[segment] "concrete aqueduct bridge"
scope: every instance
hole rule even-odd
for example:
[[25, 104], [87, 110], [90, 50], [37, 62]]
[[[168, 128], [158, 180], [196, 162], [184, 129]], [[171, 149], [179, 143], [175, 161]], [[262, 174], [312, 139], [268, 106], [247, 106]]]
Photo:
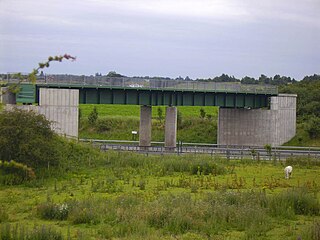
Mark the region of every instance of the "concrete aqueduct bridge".
[[[78, 136], [78, 132], [74, 130], [78, 125], [78, 111], [67, 111], [66, 108], [69, 102], [73, 102], [71, 108], [78, 107], [74, 102], [67, 100], [78, 98], [78, 103], [87, 104], [128, 104], [141, 106], [140, 115], [139, 143], [141, 147], [151, 147], [151, 116], [152, 106], [167, 106], [165, 124], [165, 146], [169, 149], [174, 149], [176, 145], [177, 125], [177, 111], [176, 106], [219, 106], [218, 129], [218, 145], [255, 145], [262, 146], [266, 144], [280, 145], [289, 140], [295, 135], [296, 121], [296, 95], [279, 95], [276, 86], [260, 85], [245, 85], [238, 83], [227, 83], [147, 79], [122, 77], [124, 78], [93, 77], [66, 75], [48, 75], [41, 79], [38, 79], [36, 84], [22, 83], [20, 92], [16, 96], [16, 102], [26, 104], [38, 104], [40, 108], [50, 108], [50, 110], [40, 110], [48, 119], [56, 122], [55, 129], [60, 129], [60, 133], [76, 137]], [[8, 84], [16, 80], [8, 79]]]

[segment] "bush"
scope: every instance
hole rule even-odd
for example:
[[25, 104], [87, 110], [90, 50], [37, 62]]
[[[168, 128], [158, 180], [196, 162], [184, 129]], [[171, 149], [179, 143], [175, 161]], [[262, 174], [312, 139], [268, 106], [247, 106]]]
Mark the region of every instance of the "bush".
[[97, 109], [95, 106], [90, 114], [89, 113], [88, 120], [91, 125], [94, 125], [96, 122], [98, 118], [98, 114]]
[[68, 219], [72, 221], [73, 224], [97, 224], [101, 222], [102, 218], [103, 211], [104, 209], [100, 202], [94, 199], [88, 199], [81, 201], [77, 202], [73, 202], [71, 208]]
[[307, 132], [308, 132], [309, 136], [311, 139], [315, 139], [320, 137], [320, 117], [311, 117], [306, 128]]
[[68, 217], [69, 212], [70, 208], [68, 204], [66, 203], [60, 204], [56, 204], [50, 201], [43, 203], [37, 206], [37, 213], [42, 219], [51, 220], [57, 219], [58, 220], [66, 220]]
[[4, 174], [0, 180], [3, 184], [10, 185], [15, 184], [19, 184], [25, 181], [32, 180], [36, 178], [34, 171], [26, 165], [12, 161], [9, 162], [0, 160], [0, 171], [1, 169]]
[[56, 136], [50, 127], [50, 123], [43, 115], [39, 115], [31, 111], [16, 110], [10, 111], [6, 111], [0, 112], [0, 159], [7, 161], [15, 160], [17, 162], [25, 164], [33, 168], [37, 168], [47, 166], [49, 162], [51, 165], [57, 165], [60, 157], [59, 150], [55, 147]]

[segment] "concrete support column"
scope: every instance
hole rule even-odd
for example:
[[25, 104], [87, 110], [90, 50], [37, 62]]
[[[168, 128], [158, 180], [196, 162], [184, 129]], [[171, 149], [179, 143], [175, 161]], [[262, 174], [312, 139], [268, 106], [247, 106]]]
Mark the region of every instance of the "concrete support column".
[[177, 125], [177, 108], [175, 107], [167, 107], [166, 109], [165, 128], [165, 147], [168, 148], [175, 148], [176, 146]]
[[140, 118], [139, 137], [139, 146], [142, 147], [147, 147], [151, 146], [151, 138], [152, 118], [152, 107], [150, 106], [141, 106], [140, 109]]
[[14, 93], [10, 92], [8, 87], [3, 87], [1, 88], [0, 89], [0, 103], [7, 104], [16, 104], [16, 95]]

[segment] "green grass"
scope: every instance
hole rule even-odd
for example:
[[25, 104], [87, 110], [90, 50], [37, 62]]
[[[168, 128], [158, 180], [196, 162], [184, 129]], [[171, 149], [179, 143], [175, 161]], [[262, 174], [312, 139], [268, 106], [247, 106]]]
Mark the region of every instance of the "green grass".
[[308, 133], [305, 129], [304, 124], [300, 124], [302, 123], [298, 124], [297, 125], [297, 129], [296, 136], [286, 143], [283, 145], [290, 146], [298, 146], [309, 147], [307, 146], [314, 147], [319, 147], [320, 145], [320, 140], [319, 138], [313, 139], [310, 138]]
[[[50, 231], [58, 237], [62, 235], [66, 239], [101, 239], [209, 239], [266, 239], [270, 240], [287, 239], [294, 240], [300, 236], [304, 239], [310, 239], [319, 230], [320, 214], [320, 166], [293, 165], [294, 170], [291, 180], [284, 179], [283, 169], [287, 162], [255, 162], [251, 160], [227, 161], [216, 156], [194, 155], [152, 155], [146, 156], [132, 153], [108, 152], [107, 153], [81, 159], [76, 168], [70, 166], [69, 171], [47, 178], [39, 179], [20, 185], [0, 185], [0, 237], [6, 230], [9, 223], [12, 231], [18, 231], [23, 225], [31, 235], [35, 226], [45, 226], [44, 234], [50, 235]], [[12, 230], [17, 226], [17, 230]]]
[[[80, 104], [81, 113], [83, 118], [87, 118], [91, 111], [96, 107], [99, 115], [99, 117], [113, 117], [117, 116], [122, 117], [135, 117], [139, 118], [140, 114], [140, 106], [134, 105], [129, 105], [95, 104]], [[178, 109], [181, 113], [183, 117], [200, 117], [200, 109], [203, 108], [207, 114], [211, 114], [213, 117], [217, 116], [218, 111], [218, 107], [211, 107], [183, 106], [178, 107]], [[159, 107], [153, 106], [152, 109], [152, 117], [157, 119], [157, 110]], [[163, 110], [163, 115], [165, 115], [165, 106], [160, 106]]]
[[[139, 124], [140, 106], [121, 105], [81, 105], [80, 107], [82, 115], [79, 134], [81, 138], [106, 139], [117, 140], [133, 140], [132, 131], [139, 131]], [[217, 129], [216, 123], [217, 113], [217, 107], [205, 107], [203, 108], [207, 115], [211, 115], [212, 119], [207, 118], [203, 119], [200, 118], [200, 111], [201, 107], [178, 107], [178, 111], [181, 112], [181, 123], [178, 124], [177, 141], [190, 142], [216, 143]], [[158, 121], [158, 107], [153, 107], [152, 134], [152, 141], [164, 141], [164, 120]], [[90, 124], [87, 120], [89, 115], [93, 108], [96, 107], [98, 112], [98, 121], [94, 124]], [[163, 110], [163, 116], [165, 113], [165, 108], [161, 107]]]

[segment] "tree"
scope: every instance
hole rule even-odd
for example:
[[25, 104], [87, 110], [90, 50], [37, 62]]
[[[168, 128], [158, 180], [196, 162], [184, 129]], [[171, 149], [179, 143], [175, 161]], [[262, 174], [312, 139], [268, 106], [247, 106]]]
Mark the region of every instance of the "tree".
[[306, 129], [308, 133], [310, 138], [313, 139], [319, 138], [320, 136], [320, 118], [316, 117], [312, 117], [309, 121]]
[[96, 106], [95, 106], [91, 112], [88, 117], [88, 120], [91, 125], [94, 125], [96, 122], [98, 118], [98, 114]]
[[56, 135], [50, 127], [51, 123], [43, 115], [39, 115], [31, 111], [15, 110], [9, 111], [4, 111], [0, 113], [0, 159], [6, 161], [14, 160], [17, 162], [22, 163], [34, 168], [43, 167], [49, 165], [57, 165], [60, 158], [60, 154], [58, 149], [55, 144], [56, 139]]
[[124, 77], [124, 76], [120, 74], [115, 72], [116, 71], [111, 71], [105, 76], [110, 77]]

